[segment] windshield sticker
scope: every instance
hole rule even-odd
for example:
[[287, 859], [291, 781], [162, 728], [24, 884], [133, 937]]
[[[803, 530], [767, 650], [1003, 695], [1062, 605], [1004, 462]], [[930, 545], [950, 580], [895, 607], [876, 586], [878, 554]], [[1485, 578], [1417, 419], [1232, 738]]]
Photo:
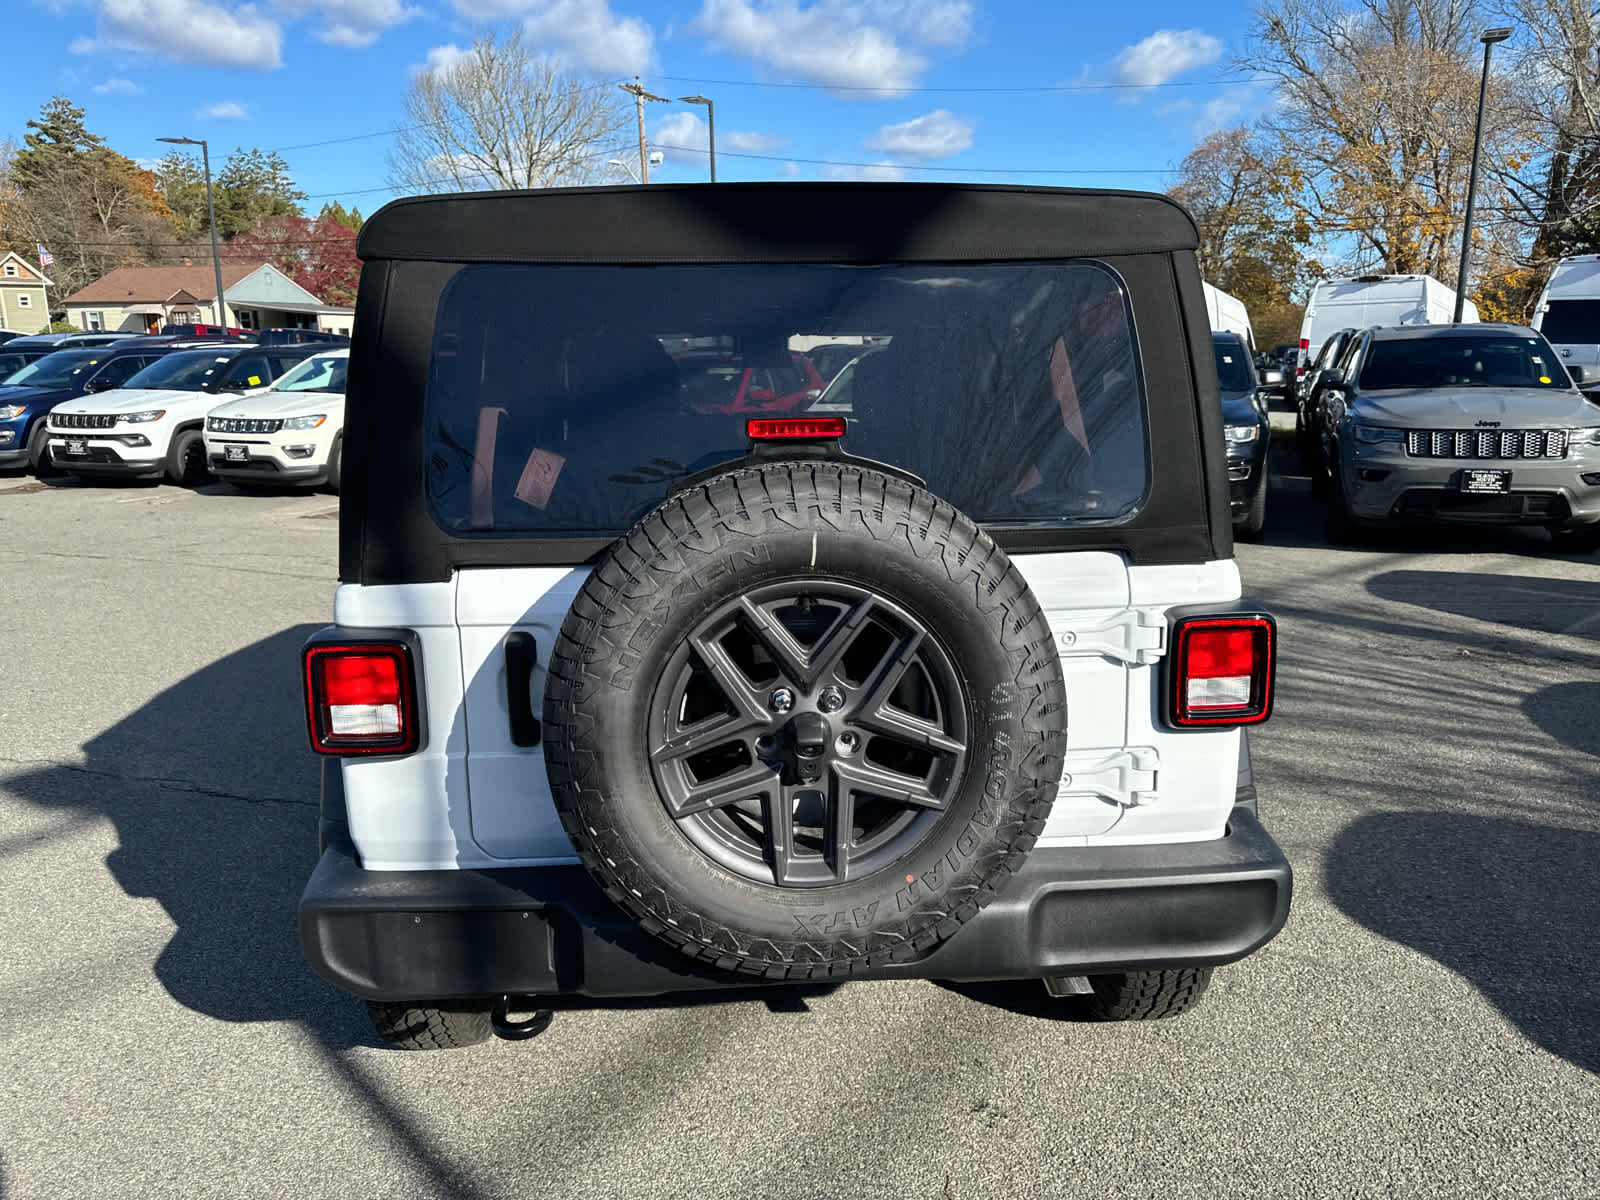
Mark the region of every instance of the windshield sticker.
[[1225, 355], [1221, 358], [1224, 364], [1230, 364], [1233, 362], [1233, 358], [1229, 355]]
[[1552, 381], [1550, 377], [1541, 375], [1539, 378], [1539, 382], [1542, 384], [1550, 384]]
[[259, 386], [260, 382], [260, 377], [256, 375], [252, 375], [248, 377], [248, 383], [252, 386]]
[[540, 510], [547, 508], [565, 460], [563, 456], [541, 449], [535, 449], [530, 455], [514, 491], [515, 498]]

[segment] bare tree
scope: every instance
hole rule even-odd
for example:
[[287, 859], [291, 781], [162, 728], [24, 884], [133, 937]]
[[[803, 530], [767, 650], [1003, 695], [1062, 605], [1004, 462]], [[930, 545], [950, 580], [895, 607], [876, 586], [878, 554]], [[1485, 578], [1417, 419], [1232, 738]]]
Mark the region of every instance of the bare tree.
[[418, 72], [404, 100], [405, 124], [398, 131], [390, 156], [390, 183], [398, 190], [417, 192], [545, 187], [589, 183], [603, 176], [606, 156], [616, 150], [632, 115], [613, 83], [589, 80], [564, 70], [559, 61], [532, 53], [518, 30], [499, 42], [492, 35], [476, 39], [471, 49], [452, 60]]
[[1505, 162], [1500, 177], [1507, 190], [1515, 219], [1534, 238], [1527, 259], [1543, 267], [1563, 254], [1600, 251], [1600, 12], [1587, 0], [1502, 0], [1500, 12], [1519, 29], [1511, 48], [1510, 93], [1506, 100], [1510, 117], [1522, 128], [1529, 151]]
[[[1476, 10], [1467, 0], [1268, 0], [1258, 11], [1251, 46], [1241, 65], [1279, 84], [1280, 109], [1264, 123], [1301, 167], [1304, 177], [1300, 200], [1315, 234], [1344, 249], [1348, 265], [1450, 278], [1459, 248], [1477, 102]], [[1501, 107], [1491, 104], [1485, 130], [1485, 159], [1502, 162], [1506, 154], [1506, 124], [1492, 119]], [[1479, 211], [1490, 217], [1504, 202], [1491, 180]]]

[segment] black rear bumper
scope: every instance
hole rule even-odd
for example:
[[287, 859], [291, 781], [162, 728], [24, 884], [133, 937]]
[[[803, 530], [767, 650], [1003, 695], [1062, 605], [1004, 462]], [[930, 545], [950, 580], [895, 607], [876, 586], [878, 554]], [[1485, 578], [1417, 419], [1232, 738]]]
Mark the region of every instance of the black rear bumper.
[[[580, 866], [525, 869], [377, 872], [362, 870], [348, 841], [336, 836], [328, 844], [303, 894], [298, 915], [302, 951], [318, 974], [348, 992], [373, 1000], [418, 1000], [515, 995], [627, 996], [752, 985], [754, 979], [699, 967], [655, 942], [612, 904]], [[1005, 891], [929, 956], [852, 978], [917, 978], [972, 981], [1092, 974], [1140, 968], [1217, 965], [1240, 959], [1272, 939], [1287, 919], [1292, 885], [1289, 864], [1249, 807], [1234, 808], [1227, 837], [1210, 842], [1160, 846], [1035, 849]]]

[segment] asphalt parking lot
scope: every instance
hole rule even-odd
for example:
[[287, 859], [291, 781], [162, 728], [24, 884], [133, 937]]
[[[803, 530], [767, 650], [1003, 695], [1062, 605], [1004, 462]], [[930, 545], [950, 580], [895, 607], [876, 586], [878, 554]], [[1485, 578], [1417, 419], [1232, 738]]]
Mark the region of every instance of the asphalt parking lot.
[[309, 974], [294, 943], [294, 903], [314, 861], [316, 765], [303, 745], [296, 648], [331, 613], [336, 530], [331, 497], [169, 488], [45, 487], [0, 476], [0, 596], [9, 619], [0, 682], [0, 1197], [760, 1197], [1589, 1196], [1600, 1194], [1600, 775], [1600, 560], [1552, 555], [1542, 533], [1407, 536], [1352, 550], [1327, 548], [1303, 479], [1279, 477], [1265, 543], [1238, 549], [1248, 591], [1279, 616], [1281, 652], [1277, 716], [1254, 740], [1263, 815], [1297, 870], [1296, 906], [1285, 932], [1258, 956], [1220, 972], [1205, 1005], [1179, 1020], [1136, 1027], [1083, 1024], [1036, 989], [900, 983], [565, 1007], [539, 1039], [440, 1055], [378, 1048], [358, 1006]]

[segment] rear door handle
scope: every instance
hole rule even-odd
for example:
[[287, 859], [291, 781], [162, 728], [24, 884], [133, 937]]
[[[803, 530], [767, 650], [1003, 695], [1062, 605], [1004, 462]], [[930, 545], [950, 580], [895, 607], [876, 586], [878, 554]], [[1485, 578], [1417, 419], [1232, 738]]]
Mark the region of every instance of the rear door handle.
[[541, 721], [533, 713], [531, 693], [532, 674], [537, 663], [537, 643], [530, 633], [514, 631], [505, 636], [503, 647], [506, 670], [507, 700], [511, 741], [517, 747], [532, 747], [541, 743]]

